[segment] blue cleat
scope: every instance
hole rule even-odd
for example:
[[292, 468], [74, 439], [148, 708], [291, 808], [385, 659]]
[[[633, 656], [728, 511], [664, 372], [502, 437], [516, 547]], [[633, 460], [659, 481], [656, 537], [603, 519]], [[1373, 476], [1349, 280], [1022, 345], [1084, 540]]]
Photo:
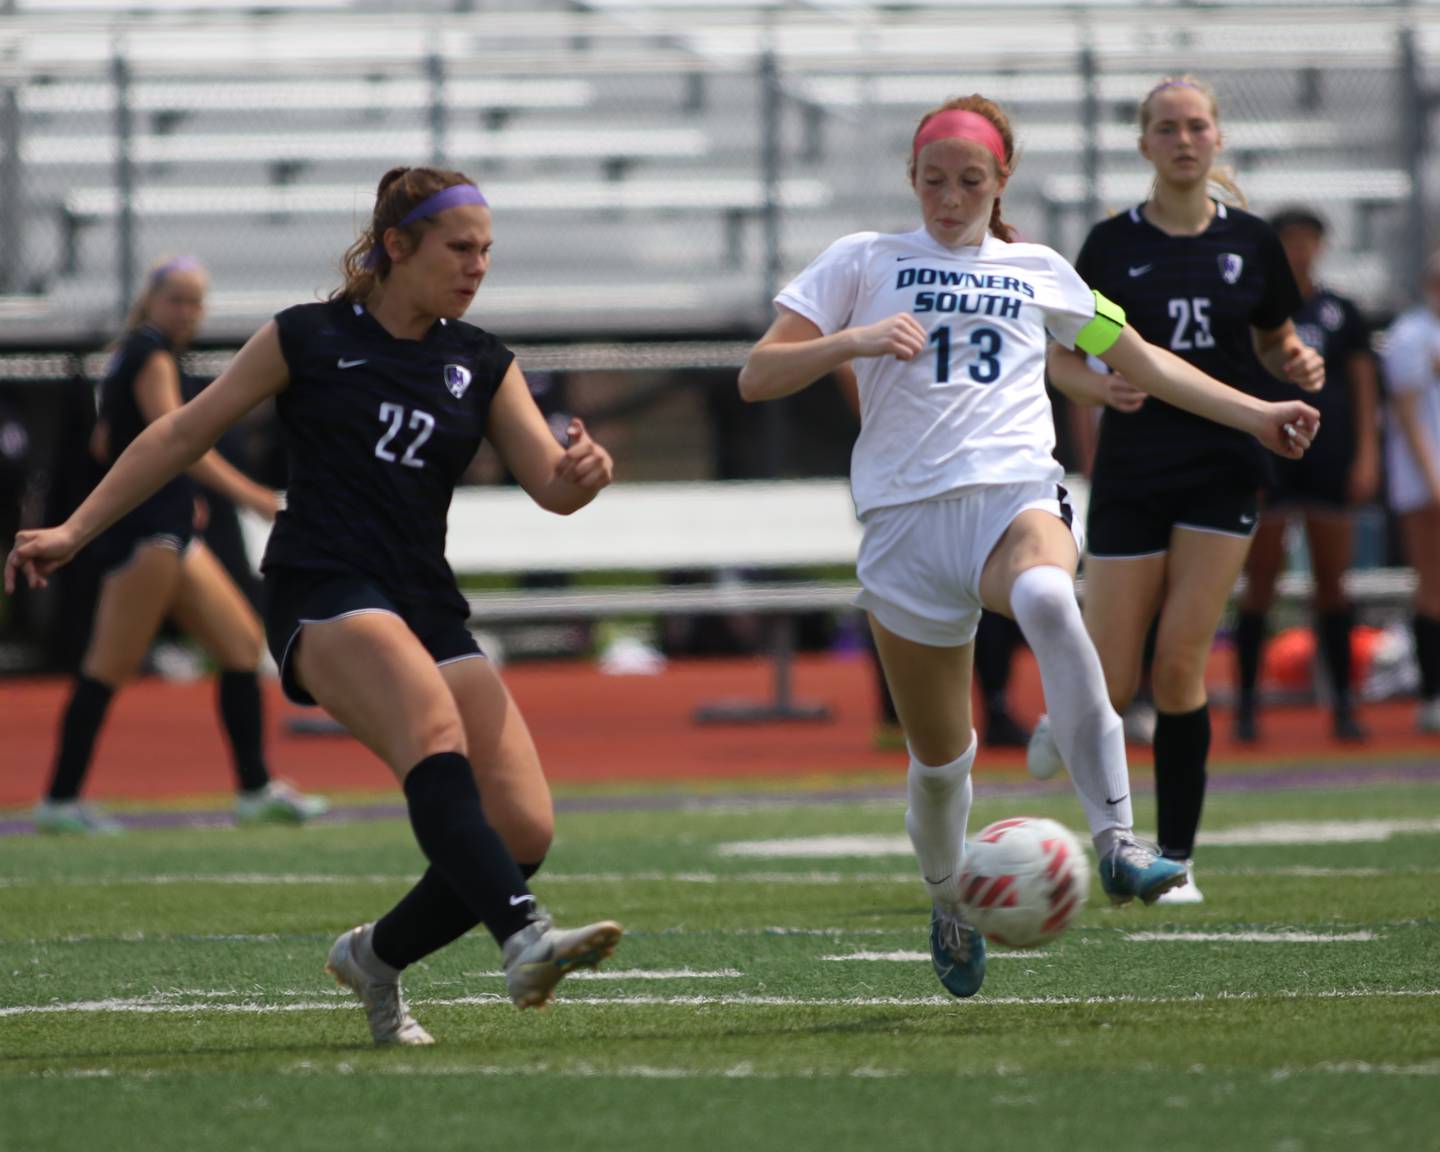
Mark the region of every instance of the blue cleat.
[[979, 932], [959, 915], [949, 915], [937, 907], [933, 914], [930, 929], [932, 961], [936, 974], [947, 991], [958, 998], [967, 998], [977, 994], [984, 980], [986, 967], [986, 948], [984, 939]]
[[1114, 905], [1123, 905], [1138, 896], [1146, 905], [1154, 903], [1162, 894], [1185, 883], [1187, 872], [1184, 862], [1163, 858], [1155, 846], [1127, 835], [1117, 840], [1115, 847], [1099, 861], [1099, 877], [1103, 889]]

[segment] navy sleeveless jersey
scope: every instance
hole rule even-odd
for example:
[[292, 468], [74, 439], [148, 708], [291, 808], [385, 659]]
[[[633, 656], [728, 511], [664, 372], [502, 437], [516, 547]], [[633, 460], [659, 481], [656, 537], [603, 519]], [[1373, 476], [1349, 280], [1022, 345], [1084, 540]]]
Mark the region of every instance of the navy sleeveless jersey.
[[[112, 356], [99, 389], [99, 418], [108, 428], [109, 467], [146, 427], [147, 422], [139, 407], [135, 391], [136, 379], [155, 355], [174, 356], [172, 343], [157, 329], [144, 324], [127, 335]], [[197, 485], [187, 474], [181, 474], [167, 483], [119, 521], [114, 528], [136, 532], [174, 532], [186, 534], [192, 520]]]
[[[1094, 225], [1074, 266], [1086, 283], [1125, 308], [1128, 323], [1148, 342], [1166, 348], [1222, 382], [1252, 394], [1269, 395], [1268, 374], [1253, 352], [1251, 328], [1278, 328], [1300, 308], [1301, 299], [1279, 239], [1265, 220], [1219, 203], [1208, 229], [1196, 236], [1170, 236], [1147, 221], [1139, 207]], [[1137, 412], [1123, 413], [1107, 408], [1103, 414], [1095, 464], [1096, 483], [1189, 475], [1199, 484], [1223, 474], [1258, 486], [1268, 475], [1263, 448], [1252, 437], [1181, 410], [1149, 396]]]
[[[1299, 338], [1322, 355], [1325, 361], [1325, 386], [1317, 393], [1305, 394], [1303, 398], [1322, 413], [1322, 436], [1349, 438], [1353, 414], [1353, 398], [1346, 366], [1356, 354], [1371, 355], [1371, 336], [1369, 326], [1358, 308], [1349, 299], [1321, 286], [1292, 317]], [[1264, 396], [1269, 399], [1293, 398], [1297, 390], [1266, 374]]]
[[290, 308], [276, 316], [281, 348], [290, 372], [289, 386], [277, 396], [277, 415], [286, 436], [289, 473], [285, 507], [277, 518], [262, 565], [365, 575], [396, 601], [467, 610], [445, 557], [447, 515], [455, 486], [475, 455], [485, 432], [490, 403], [514, 357], [495, 336], [465, 322], [438, 321], [421, 341], [395, 339], [363, 308], [339, 300]]

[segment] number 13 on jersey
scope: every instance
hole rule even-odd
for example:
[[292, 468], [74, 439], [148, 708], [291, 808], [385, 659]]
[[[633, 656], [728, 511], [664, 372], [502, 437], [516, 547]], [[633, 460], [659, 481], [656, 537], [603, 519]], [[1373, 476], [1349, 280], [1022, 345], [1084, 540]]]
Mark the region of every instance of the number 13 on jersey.
[[[999, 378], [1001, 368], [999, 358], [1003, 343], [1002, 333], [992, 327], [979, 327], [970, 332], [968, 342], [975, 350], [974, 360], [968, 365], [968, 375], [974, 382], [984, 384], [992, 383]], [[946, 383], [950, 381], [951, 330], [949, 325], [943, 325], [932, 331], [929, 342], [936, 346], [936, 383]]]

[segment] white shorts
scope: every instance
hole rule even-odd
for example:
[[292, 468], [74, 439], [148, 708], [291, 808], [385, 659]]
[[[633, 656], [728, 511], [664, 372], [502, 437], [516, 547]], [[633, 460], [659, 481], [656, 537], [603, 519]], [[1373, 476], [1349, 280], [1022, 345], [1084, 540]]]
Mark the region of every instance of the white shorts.
[[973, 640], [981, 614], [980, 582], [985, 563], [1003, 534], [1020, 513], [1031, 508], [1050, 512], [1067, 524], [1076, 540], [1077, 551], [1083, 550], [1083, 533], [1063, 487], [1050, 480], [969, 487], [927, 501], [880, 508], [865, 514], [857, 570], [862, 589], [854, 603], [874, 615], [886, 629], [913, 642], [940, 647], [961, 646]]

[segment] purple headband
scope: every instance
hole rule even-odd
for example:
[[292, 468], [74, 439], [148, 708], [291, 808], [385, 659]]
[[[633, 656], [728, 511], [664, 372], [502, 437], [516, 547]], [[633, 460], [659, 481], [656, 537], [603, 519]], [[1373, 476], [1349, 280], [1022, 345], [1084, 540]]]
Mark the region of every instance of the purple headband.
[[[404, 228], [452, 208], [467, 205], [488, 206], [488, 202], [478, 188], [468, 183], [460, 183], [446, 188], [425, 198], [409, 211], [399, 222], [398, 227]], [[374, 244], [364, 261], [365, 268], [378, 267], [383, 249], [383, 237], [377, 236]]]
[[168, 260], [155, 267], [150, 274], [150, 284], [152, 289], [158, 287], [170, 276], [175, 273], [185, 271], [199, 271], [203, 270], [199, 262], [192, 257], [180, 256]]
[[424, 219], [430, 218], [448, 209], [464, 205], [488, 206], [488, 202], [481, 192], [473, 184], [461, 183], [446, 188], [424, 199], [407, 213], [399, 223], [398, 227], [405, 227]]

